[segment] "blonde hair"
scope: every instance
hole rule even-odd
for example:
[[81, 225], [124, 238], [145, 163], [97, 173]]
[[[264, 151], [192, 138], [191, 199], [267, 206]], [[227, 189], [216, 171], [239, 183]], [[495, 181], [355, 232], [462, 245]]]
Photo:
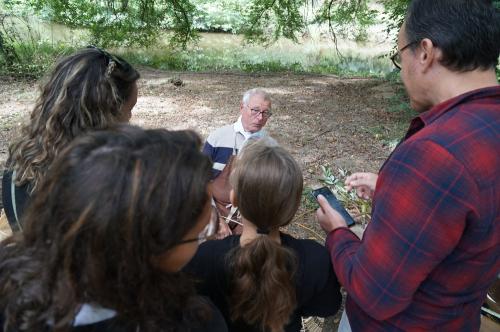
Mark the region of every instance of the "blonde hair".
[[[261, 235], [242, 247], [237, 247], [229, 256], [232, 278], [230, 302], [232, 310], [230, 315], [233, 320], [241, 319], [251, 325], [259, 325], [264, 330], [275, 332], [282, 332], [296, 306], [296, 291], [293, 277], [297, 264], [294, 252], [276, 242], [266, 235]], [[291, 222], [299, 206], [303, 187], [302, 173], [298, 164], [288, 152], [274, 143], [263, 139], [250, 143], [242, 150], [230, 179], [235, 193], [236, 202], [243, 217], [251, 222], [265, 233], [286, 225]]]
[[35, 191], [56, 156], [77, 136], [87, 131], [95, 129], [102, 129], [125, 120], [121, 110], [123, 105], [131, 95], [136, 81], [139, 77], [139, 73], [123, 59], [96, 48], [87, 48], [61, 59], [54, 67], [41, 89], [41, 93], [31, 114], [30, 121], [22, 130], [21, 137], [9, 147], [9, 169], [14, 170], [16, 174], [15, 182], [18, 186], [29, 183], [31, 192]]

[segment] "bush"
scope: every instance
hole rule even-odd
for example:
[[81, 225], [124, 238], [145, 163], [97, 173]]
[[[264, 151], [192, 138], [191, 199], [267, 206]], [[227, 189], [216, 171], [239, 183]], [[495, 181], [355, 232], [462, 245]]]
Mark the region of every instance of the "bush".
[[31, 28], [29, 20], [25, 17], [16, 17], [1, 15], [0, 18], [0, 74], [20, 77], [37, 78], [43, 75], [53, 64], [55, 59], [73, 52], [77, 48], [66, 43], [49, 41], [42, 39], [38, 33]]
[[255, 63], [247, 62], [241, 62], [240, 69], [246, 72], [304, 72], [304, 69], [300, 63], [296, 62], [290, 64], [286, 64], [279, 61], [273, 60], [268, 61], [256, 62]]
[[244, 18], [243, 13], [245, 7], [249, 1], [233, 0], [220, 0], [216, 1], [210, 0], [197, 0], [193, 1], [197, 9], [193, 16], [193, 28], [198, 31], [203, 32], [221, 32], [238, 33], [244, 24]]

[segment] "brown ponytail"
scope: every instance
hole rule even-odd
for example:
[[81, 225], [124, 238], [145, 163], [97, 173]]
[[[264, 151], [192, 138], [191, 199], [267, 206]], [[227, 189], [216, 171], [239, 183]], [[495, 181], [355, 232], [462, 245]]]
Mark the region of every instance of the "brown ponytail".
[[[266, 234], [262, 234], [243, 246], [235, 248], [228, 256], [231, 276], [230, 301], [232, 321], [241, 320], [251, 325], [260, 325], [261, 329], [276, 332], [282, 332], [296, 306], [296, 294], [294, 276], [297, 265], [295, 253], [274, 240]], [[238, 206], [243, 217], [265, 232], [287, 225], [292, 220], [299, 205], [303, 185], [302, 174], [299, 166], [287, 151], [280, 147], [271, 145], [266, 139], [246, 145], [231, 176], [231, 180]]]

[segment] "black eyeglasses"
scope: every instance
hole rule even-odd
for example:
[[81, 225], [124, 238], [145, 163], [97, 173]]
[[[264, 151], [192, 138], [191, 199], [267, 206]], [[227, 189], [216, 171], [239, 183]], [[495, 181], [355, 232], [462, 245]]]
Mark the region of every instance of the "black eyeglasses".
[[390, 58], [394, 65], [397, 69], [401, 70], [401, 53], [406, 49], [412, 45], [418, 43], [415, 41], [410, 43], [409, 43], [405, 46], [392, 55]]
[[219, 214], [216, 207], [212, 205], [211, 215], [209, 223], [205, 227], [199, 234], [197, 238], [182, 240], [176, 244], [183, 244], [197, 241], [199, 244], [208, 240], [214, 240], [219, 230]]
[[268, 119], [272, 114], [272, 112], [270, 111], [261, 111], [260, 109], [252, 108], [250, 110], [252, 118], [253, 117], [257, 117], [261, 114], [264, 119]]

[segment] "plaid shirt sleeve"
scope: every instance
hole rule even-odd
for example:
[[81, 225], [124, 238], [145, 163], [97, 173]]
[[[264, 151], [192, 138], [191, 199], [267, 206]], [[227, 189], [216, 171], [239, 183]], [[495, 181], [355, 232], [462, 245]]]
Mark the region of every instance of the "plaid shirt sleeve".
[[[399, 146], [385, 165], [379, 175], [376, 194], [374, 198], [372, 220], [361, 241], [346, 228], [338, 228], [327, 236], [327, 244], [338, 279], [349, 295], [368, 315], [377, 320], [385, 320], [401, 312], [409, 306], [415, 293], [422, 282], [441, 261], [454, 249], [461, 237], [468, 215], [472, 213], [478, 213], [474, 209], [478, 195], [478, 188], [463, 165], [441, 146], [430, 140], [412, 140]], [[453, 282], [452, 275], [449, 282]]]

